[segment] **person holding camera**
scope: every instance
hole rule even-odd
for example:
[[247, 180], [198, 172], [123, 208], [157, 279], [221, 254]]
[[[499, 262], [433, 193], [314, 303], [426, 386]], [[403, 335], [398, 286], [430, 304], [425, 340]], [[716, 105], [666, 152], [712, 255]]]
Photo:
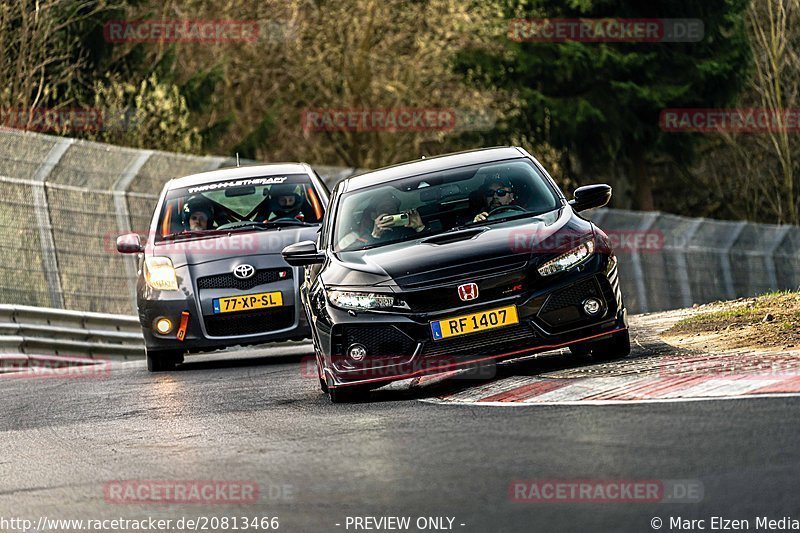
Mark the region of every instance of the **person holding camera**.
[[399, 214], [401, 202], [394, 194], [386, 193], [375, 197], [363, 211], [358, 227], [343, 238], [338, 245], [342, 249], [354, 248], [379, 242], [404, 239], [408, 236], [423, 232], [426, 227], [417, 210], [413, 209]]

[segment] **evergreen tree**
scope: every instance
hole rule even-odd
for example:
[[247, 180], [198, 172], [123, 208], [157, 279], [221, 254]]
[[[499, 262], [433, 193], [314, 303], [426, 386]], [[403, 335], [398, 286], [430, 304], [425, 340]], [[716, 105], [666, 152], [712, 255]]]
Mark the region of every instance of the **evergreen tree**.
[[699, 19], [705, 28], [703, 38], [696, 42], [524, 42], [508, 38], [505, 50], [501, 53], [472, 50], [460, 56], [460, 68], [480, 72], [489, 83], [519, 95], [522, 102], [521, 114], [504, 126], [511, 131], [547, 131], [547, 138], [542, 140], [577, 155], [586, 170], [592, 172], [615, 165], [627, 169], [634, 182], [636, 207], [647, 210], [654, 209], [652, 174], [648, 171], [648, 159], [666, 155], [683, 164], [690, 162], [701, 135], [663, 132], [659, 124], [660, 113], [666, 108], [713, 108], [730, 106], [747, 80], [750, 57], [743, 16], [749, 0], [652, 0], [648, 2], [632, 2], [628, 0], [509, 0], [505, 11], [509, 19], [573, 18], [604, 19]]

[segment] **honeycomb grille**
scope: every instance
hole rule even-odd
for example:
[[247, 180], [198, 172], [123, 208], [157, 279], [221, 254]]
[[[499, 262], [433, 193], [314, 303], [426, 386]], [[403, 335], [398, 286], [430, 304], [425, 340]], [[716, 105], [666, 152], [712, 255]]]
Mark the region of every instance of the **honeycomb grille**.
[[540, 314], [544, 314], [575, 306], [580, 306], [585, 299], [591, 296], [599, 296], [600, 292], [594, 279], [589, 279], [563, 289], [556, 292], [551, 295], [541, 310]]
[[236, 313], [220, 315], [204, 315], [205, 326], [209, 335], [222, 337], [248, 335], [262, 333], [267, 333], [289, 327], [294, 323], [294, 306], [286, 306], [276, 309], [271, 309]]
[[417, 343], [394, 326], [350, 326], [344, 328], [342, 333], [345, 348], [355, 343], [361, 344], [365, 346], [370, 356], [409, 357], [414, 353]]
[[[198, 278], [197, 284], [199, 289], [229, 289], [248, 290], [262, 284], [272, 283], [281, 279], [292, 279], [292, 274], [291, 269], [287, 268], [283, 269], [263, 269], [256, 271], [252, 277], [247, 279], [240, 279], [236, 277], [231, 273], [210, 276]], [[287, 272], [284, 278], [279, 277], [279, 272]]]

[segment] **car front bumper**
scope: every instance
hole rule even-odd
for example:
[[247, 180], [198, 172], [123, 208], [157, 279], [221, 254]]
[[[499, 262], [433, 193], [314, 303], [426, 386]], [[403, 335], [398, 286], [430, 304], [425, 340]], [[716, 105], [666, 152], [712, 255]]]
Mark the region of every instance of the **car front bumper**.
[[[298, 297], [298, 288], [303, 276], [302, 269], [294, 268], [290, 279], [257, 286], [241, 291], [223, 289], [208, 297], [195, 298], [197, 283], [193, 280], [188, 290], [161, 292], [154, 297], [141, 295], [138, 302], [140, 322], [147, 349], [153, 351], [179, 350], [189, 354], [232, 347], [292, 340], [296, 341], [310, 338], [310, 328]], [[281, 290], [284, 303], [281, 307], [262, 310], [215, 314], [210, 309], [209, 301], [213, 300], [212, 296], [240, 295]], [[155, 330], [154, 323], [159, 317], [166, 317], [175, 325], [168, 334], [162, 335]], [[184, 313], [188, 315], [183, 338], [178, 334]], [[187, 275], [185, 279], [194, 280], [193, 276]]]
[[[604, 338], [627, 328], [627, 318], [618, 283], [616, 260], [612, 257], [598, 255], [582, 267], [527, 292], [460, 308], [427, 313], [363, 312], [355, 314], [327, 305], [329, 327], [317, 328], [320, 334], [316, 340], [323, 359], [323, 371], [330, 387], [375, 384], [470, 367], [483, 362], [517, 358], [582, 342]], [[441, 340], [433, 340], [430, 323], [436, 320], [502, 307], [515, 304], [519, 320], [516, 324]], [[602, 301], [602, 312], [592, 318], [582, 312], [582, 302], [590, 296]], [[347, 348], [358, 343], [366, 348], [367, 356], [358, 363], [347, 355]]]

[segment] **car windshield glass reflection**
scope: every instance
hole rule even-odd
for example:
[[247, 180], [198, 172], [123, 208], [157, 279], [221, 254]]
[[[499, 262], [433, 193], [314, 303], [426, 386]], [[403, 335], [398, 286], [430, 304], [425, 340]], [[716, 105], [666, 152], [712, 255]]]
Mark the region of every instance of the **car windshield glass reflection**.
[[394, 181], [383, 185], [354, 191], [343, 196], [335, 231], [335, 251], [355, 251], [442, 233], [458, 228], [495, 223], [518, 217], [527, 217], [551, 211], [559, 206], [558, 199], [538, 170], [526, 159], [521, 159], [459, 168]]
[[303, 226], [320, 222], [323, 215], [322, 204], [307, 174], [245, 178], [208, 183], [170, 190], [167, 194], [159, 219], [157, 240], [188, 239], [238, 231], [265, 230], [289, 226]]

